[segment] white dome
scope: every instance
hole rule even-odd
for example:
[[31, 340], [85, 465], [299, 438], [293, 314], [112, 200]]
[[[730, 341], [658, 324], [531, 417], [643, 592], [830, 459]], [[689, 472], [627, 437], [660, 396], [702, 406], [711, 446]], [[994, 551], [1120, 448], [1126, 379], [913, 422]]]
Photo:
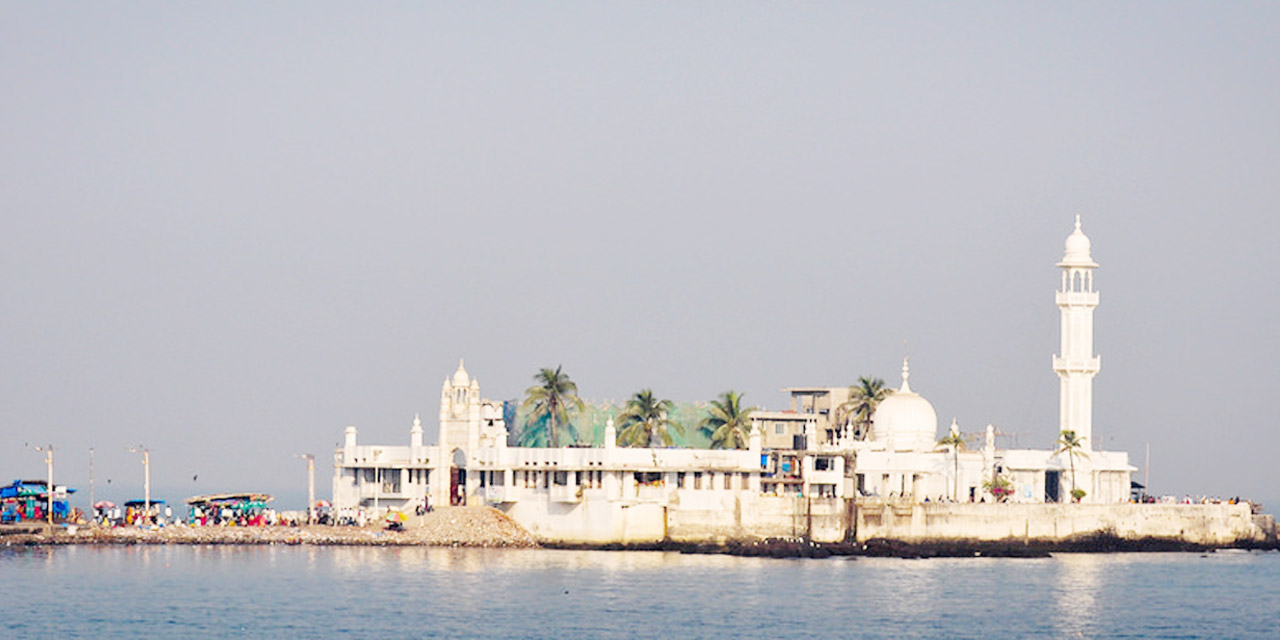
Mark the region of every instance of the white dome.
[[1091, 240], [1082, 232], [1080, 216], [1077, 214], [1074, 231], [1067, 238], [1065, 244], [1065, 254], [1061, 266], [1097, 267], [1091, 257]]
[[464, 387], [470, 386], [470, 379], [464, 367], [462, 358], [460, 360], [459, 366], [452, 378], [452, 385]]
[[937, 439], [937, 415], [932, 405], [924, 398], [910, 389], [908, 381], [909, 377], [908, 363], [904, 359], [902, 387], [880, 402], [872, 418], [873, 423], [872, 436], [873, 441], [887, 443], [892, 440], [894, 449], [924, 451], [931, 450], [935, 447]]

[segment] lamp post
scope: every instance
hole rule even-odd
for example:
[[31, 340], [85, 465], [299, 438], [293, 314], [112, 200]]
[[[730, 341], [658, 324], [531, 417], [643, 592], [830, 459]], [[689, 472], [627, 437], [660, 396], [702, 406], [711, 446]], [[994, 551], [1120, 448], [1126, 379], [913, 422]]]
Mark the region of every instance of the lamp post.
[[315, 524], [315, 488], [314, 469], [315, 455], [309, 454], [295, 454], [295, 456], [305, 460], [307, 464], [309, 486], [308, 487], [308, 525]]
[[52, 525], [53, 521], [53, 462], [54, 448], [52, 444], [42, 446], [27, 446], [36, 451], [46, 453], [47, 475], [46, 495], [47, 499], [46, 513], [49, 524]]
[[136, 447], [127, 448], [130, 452], [142, 454], [142, 461], [144, 468], [144, 517], [149, 521], [151, 504], [150, 497], [149, 449], [140, 444]]
[[89, 448], [89, 461], [90, 509], [89, 514], [92, 528], [97, 526], [95, 493], [94, 474], [94, 448]]

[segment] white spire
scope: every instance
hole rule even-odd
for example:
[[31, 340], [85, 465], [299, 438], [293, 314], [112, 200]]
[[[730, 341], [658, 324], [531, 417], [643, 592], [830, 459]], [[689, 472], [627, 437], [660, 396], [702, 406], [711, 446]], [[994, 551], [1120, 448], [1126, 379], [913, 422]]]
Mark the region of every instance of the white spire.
[[1091, 259], [1091, 240], [1083, 233], [1081, 225], [1081, 216], [1076, 214], [1074, 230], [1067, 238], [1065, 244], [1065, 251], [1063, 261], [1057, 266], [1064, 267], [1091, 268], [1099, 266]]
[[465, 368], [463, 359], [460, 357], [459, 366], [452, 378], [452, 384], [455, 386], [470, 386], [470, 378]]
[[415, 414], [415, 416], [410, 434], [411, 438], [411, 447], [421, 447], [423, 443], [423, 430], [419, 414]]
[[902, 385], [899, 391], [905, 393], [910, 393], [911, 391], [909, 384], [909, 356], [905, 356], [902, 369]]

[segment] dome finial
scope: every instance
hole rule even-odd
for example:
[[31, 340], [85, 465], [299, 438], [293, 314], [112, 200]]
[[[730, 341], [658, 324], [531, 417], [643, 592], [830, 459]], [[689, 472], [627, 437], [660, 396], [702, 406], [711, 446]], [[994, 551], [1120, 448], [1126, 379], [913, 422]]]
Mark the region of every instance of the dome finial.
[[452, 378], [451, 381], [454, 386], [469, 386], [471, 382], [470, 378], [465, 369], [464, 361], [461, 357], [459, 361], [459, 366]]
[[904, 360], [902, 370], [902, 386], [899, 392], [910, 392], [911, 390], [909, 386], [909, 356], [904, 356]]
[[1086, 268], [1095, 268], [1099, 266], [1091, 259], [1091, 242], [1082, 230], [1081, 215], [1076, 213], [1073, 232], [1067, 238], [1065, 244], [1065, 253], [1062, 262], [1057, 264], [1061, 267]]

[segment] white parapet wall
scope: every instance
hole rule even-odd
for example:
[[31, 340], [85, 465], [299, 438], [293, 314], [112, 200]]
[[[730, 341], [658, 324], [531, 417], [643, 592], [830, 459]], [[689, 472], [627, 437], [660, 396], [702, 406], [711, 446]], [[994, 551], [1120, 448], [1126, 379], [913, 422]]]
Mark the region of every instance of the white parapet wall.
[[845, 499], [763, 495], [745, 491], [670, 491], [663, 500], [606, 500], [600, 490], [592, 490], [578, 503], [562, 503], [543, 495], [504, 506], [504, 511], [543, 542], [581, 544], [644, 544], [667, 540], [692, 543], [720, 543], [771, 538], [809, 539], [820, 542], [844, 542], [851, 529], [859, 542], [879, 537], [907, 541], [969, 540], [1018, 540], [1058, 542], [1084, 535], [1107, 534], [1126, 539], [1160, 538], [1210, 545], [1229, 545], [1247, 541], [1262, 542], [1274, 538], [1274, 528], [1254, 517], [1248, 504], [1172, 505], [1130, 504], [1099, 505], [1079, 504], [904, 503], [863, 501], [855, 506]]
[[1257, 524], [1248, 504], [1197, 504], [1193, 505], [1133, 504], [1012, 504], [954, 503], [899, 504], [864, 501], [857, 510], [856, 538], [861, 541], [877, 538], [908, 540], [991, 540], [1014, 539], [1061, 541], [1076, 536], [1097, 533], [1113, 534], [1123, 539], [1164, 538], [1209, 545], [1226, 545], [1244, 541], [1264, 541], [1268, 533]]
[[776, 538], [806, 538], [821, 542], [842, 542], [854, 518], [845, 499], [763, 495], [748, 491], [672, 491], [662, 500], [607, 500], [601, 491], [592, 489], [577, 503], [556, 502], [544, 493], [499, 506], [503, 511], [537, 538], [545, 542], [565, 544], [639, 544], [660, 542], [666, 540], [695, 543]]

